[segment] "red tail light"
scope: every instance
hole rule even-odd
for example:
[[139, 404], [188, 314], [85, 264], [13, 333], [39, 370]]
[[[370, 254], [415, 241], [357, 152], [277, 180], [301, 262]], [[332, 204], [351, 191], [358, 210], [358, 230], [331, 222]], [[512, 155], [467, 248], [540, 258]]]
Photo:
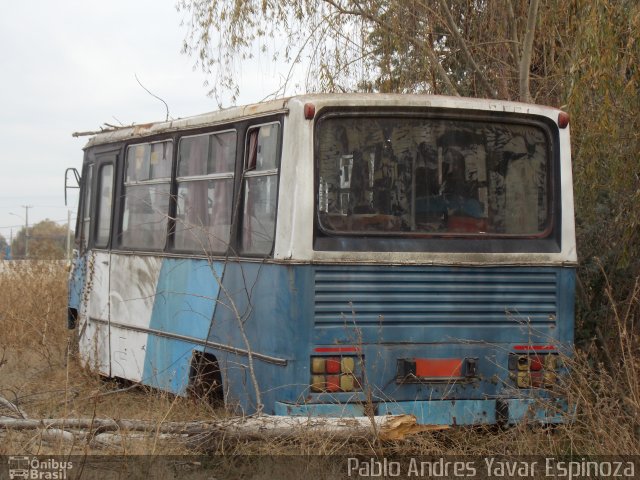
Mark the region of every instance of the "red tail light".
[[570, 118], [569, 114], [566, 112], [560, 112], [558, 116], [558, 126], [562, 129], [566, 128], [569, 124]]

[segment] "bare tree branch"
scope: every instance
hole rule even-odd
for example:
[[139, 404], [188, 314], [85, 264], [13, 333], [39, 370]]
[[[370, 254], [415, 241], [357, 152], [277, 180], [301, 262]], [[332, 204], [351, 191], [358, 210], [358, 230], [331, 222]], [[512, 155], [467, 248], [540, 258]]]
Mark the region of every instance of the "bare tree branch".
[[516, 20], [511, 0], [507, 0], [507, 5], [508, 21], [507, 30], [511, 35], [511, 39], [512, 43], [510, 44], [511, 54], [513, 58], [514, 65], [520, 65], [520, 55], [518, 47], [519, 44]]
[[424, 52], [427, 56], [431, 65], [435, 68], [439, 78], [444, 83], [446, 90], [450, 95], [459, 96], [459, 92], [449, 77], [449, 75], [442, 66], [431, 46], [423, 43], [417, 43], [415, 38], [409, 36], [403, 32], [399, 32], [388, 25], [378, 17], [373, 15], [369, 12], [362, 9], [358, 4], [358, 10], [349, 10], [336, 3], [334, 0], [324, 0], [324, 2], [336, 8], [339, 12], [343, 14], [362, 17], [377, 25], [386, 31], [398, 35], [406, 41], [412, 44]]
[[529, 74], [532, 56], [534, 36], [535, 36], [535, 29], [537, 21], [537, 15], [539, 3], [539, 0], [530, 0], [527, 21], [527, 26], [522, 51], [522, 56], [520, 61], [519, 72], [520, 100], [524, 102], [531, 102], [530, 85], [530, 76]]
[[142, 84], [140, 80], [138, 79], [137, 74], [133, 74], [138, 84], [150, 95], [155, 98], [159, 100], [164, 104], [166, 111], [166, 116], [165, 121], [168, 121], [170, 117], [169, 114], [169, 109], [168, 105], [163, 99], [158, 96], [154, 94]]
[[441, 4], [445, 19], [451, 33], [460, 47], [463, 54], [471, 68], [476, 75], [482, 87], [491, 98], [497, 98], [497, 91], [490, 85], [486, 77], [476, 62], [471, 53], [464, 38], [462, 36], [453, 18], [450, 10], [446, 2], [444, 0]]

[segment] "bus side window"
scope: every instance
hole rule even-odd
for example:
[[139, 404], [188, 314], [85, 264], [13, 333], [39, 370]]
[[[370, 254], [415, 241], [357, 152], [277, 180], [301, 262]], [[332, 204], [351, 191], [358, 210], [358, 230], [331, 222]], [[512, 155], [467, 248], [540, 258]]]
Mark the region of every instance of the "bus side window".
[[172, 141], [160, 141], [129, 146], [126, 155], [126, 170], [124, 186], [124, 206], [121, 224], [121, 246], [134, 248], [160, 250], [165, 246], [169, 210], [170, 188], [170, 178], [173, 145]]
[[99, 170], [98, 177], [98, 191], [96, 216], [96, 230], [95, 245], [98, 247], [106, 247], [108, 243], [110, 234], [111, 219], [113, 192], [113, 163], [103, 165]]
[[81, 247], [83, 251], [87, 249], [89, 240], [90, 225], [91, 217], [91, 210], [92, 206], [91, 204], [93, 172], [94, 165], [92, 164], [87, 165], [85, 174], [83, 177], [83, 184], [84, 190], [82, 200], [82, 214], [81, 239]]
[[174, 241], [175, 248], [181, 250], [190, 250], [223, 253], [227, 251], [230, 235], [236, 149], [236, 131], [226, 131], [212, 134], [184, 137], [180, 139], [177, 180], [178, 185], [177, 204], [177, 214]]
[[272, 251], [275, 232], [278, 176], [278, 170], [279, 124], [275, 123], [249, 129], [247, 140], [244, 177], [243, 181], [244, 195], [241, 242], [241, 253], [253, 255], [268, 255]]

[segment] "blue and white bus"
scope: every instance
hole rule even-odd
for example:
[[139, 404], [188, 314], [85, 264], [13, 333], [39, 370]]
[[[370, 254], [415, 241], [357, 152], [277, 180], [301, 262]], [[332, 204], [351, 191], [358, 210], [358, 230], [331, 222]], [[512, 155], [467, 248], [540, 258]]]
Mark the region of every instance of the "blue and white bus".
[[78, 330], [81, 361], [106, 376], [127, 379], [180, 395], [208, 388], [223, 399], [228, 408], [248, 414], [258, 411], [283, 415], [348, 415], [412, 413], [424, 424], [513, 423], [529, 415], [553, 422], [553, 413], [533, 406], [536, 396], [552, 397], [562, 353], [572, 349], [576, 255], [568, 115], [555, 108], [504, 101], [419, 95], [329, 94], [293, 97], [176, 120], [114, 129], [93, 136], [84, 149], [75, 256], [69, 288], [69, 324]]

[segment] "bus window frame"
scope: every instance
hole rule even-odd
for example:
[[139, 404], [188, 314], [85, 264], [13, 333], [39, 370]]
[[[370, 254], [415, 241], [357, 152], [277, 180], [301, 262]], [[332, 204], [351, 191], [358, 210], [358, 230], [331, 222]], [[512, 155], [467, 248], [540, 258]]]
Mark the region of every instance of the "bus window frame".
[[[117, 199], [118, 203], [117, 208], [117, 239], [115, 242], [119, 251], [132, 252], [149, 252], [153, 253], [166, 252], [168, 245], [168, 239], [173, 226], [173, 198], [174, 194], [176, 159], [177, 152], [175, 146], [176, 140], [174, 135], [161, 135], [163, 136], [137, 139], [135, 141], [124, 143], [122, 147], [123, 152], [120, 172], [117, 183], [118, 188], [117, 195]], [[125, 245], [123, 243], [123, 227], [126, 199], [127, 187], [133, 186], [156, 185], [163, 185], [168, 184], [168, 198], [167, 208], [164, 214], [166, 218], [165, 223], [162, 246], [157, 248], [142, 247]], [[171, 161], [169, 176], [151, 180], [128, 182], [126, 181], [127, 169], [127, 158], [128, 150], [132, 147], [148, 144], [149, 145], [170, 142], [172, 146]]]
[[[168, 235], [167, 245], [171, 245], [171, 250], [177, 253], [182, 253], [200, 255], [210, 254], [214, 256], [226, 255], [232, 247], [234, 239], [234, 222], [235, 214], [238, 170], [238, 160], [244, 152], [239, 152], [239, 145], [238, 140], [241, 138], [240, 131], [236, 124], [222, 125], [222, 129], [191, 132], [185, 135], [180, 135], [174, 141], [177, 147], [174, 153], [175, 157], [174, 174], [172, 177], [172, 198], [170, 208], [170, 216], [171, 226]], [[178, 194], [180, 182], [186, 182], [216, 180], [222, 180], [225, 179], [232, 179], [233, 188], [230, 205], [229, 228], [229, 236], [226, 249], [221, 251], [185, 249], [176, 247], [176, 224], [178, 220]], [[181, 177], [178, 175], [180, 167], [180, 144], [183, 139], [204, 136], [210, 137], [214, 135], [218, 135], [231, 132], [235, 133], [235, 146], [233, 168], [231, 172]]]
[[[94, 193], [94, 173], [96, 162], [94, 158], [87, 160], [83, 167], [82, 180], [82, 186], [79, 200], [80, 204], [79, 212], [77, 223], [76, 238], [78, 247], [81, 253], [88, 250], [92, 247], [91, 240], [92, 207], [94, 203], [92, 197]], [[84, 226], [88, 220], [88, 226]], [[87, 194], [88, 187], [90, 189]]]
[[[92, 240], [92, 247], [99, 249], [109, 249], [110, 247], [113, 229], [114, 213], [114, 209], [116, 197], [115, 192], [118, 157], [117, 153], [106, 153], [99, 156], [96, 162], [97, 167], [95, 199], [95, 209], [93, 209], [93, 214], [94, 224], [91, 229]], [[98, 232], [100, 220], [99, 216], [101, 207], [102, 199], [100, 190], [102, 186], [102, 181], [101, 173], [106, 166], [112, 166], [111, 189], [111, 194], [109, 214], [109, 229], [105, 243], [98, 244]], [[103, 156], [108, 157], [103, 160], [99, 158]]]
[[[284, 131], [284, 123], [282, 117], [278, 116], [274, 118], [260, 118], [261, 123], [248, 123], [245, 128], [242, 153], [241, 172], [239, 180], [240, 184], [237, 197], [234, 202], [236, 205], [236, 233], [234, 245], [238, 257], [245, 258], [272, 258], [274, 254], [276, 239], [278, 219], [280, 185]], [[274, 228], [271, 247], [268, 253], [247, 253], [242, 250], [242, 243], [244, 231], [243, 225], [244, 219], [245, 195], [245, 179], [250, 178], [257, 178], [263, 176], [275, 176], [276, 180]], [[256, 174], [256, 168], [248, 170], [249, 140], [249, 136], [252, 131], [261, 127], [271, 125], [278, 125], [278, 130], [276, 152], [276, 169], [260, 170]]]
[[[348, 107], [327, 107], [318, 112], [313, 129], [314, 207], [314, 226], [313, 251], [369, 251], [392, 252], [399, 248], [404, 251], [429, 252], [467, 252], [490, 253], [533, 252], [556, 253], [561, 251], [562, 210], [560, 147], [558, 126], [547, 117], [507, 112], [494, 112], [440, 108], [410, 108], [399, 110], [393, 107], [386, 108]], [[545, 231], [535, 235], [457, 233], [375, 232], [338, 232], [325, 229], [319, 217], [319, 181], [320, 177], [318, 128], [324, 118], [354, 118], [395, 117], [478, 122], [512, 124], [537, 127], [546, 135], [549, 163], [547, 181], [547, 205], [549, 217]]]

